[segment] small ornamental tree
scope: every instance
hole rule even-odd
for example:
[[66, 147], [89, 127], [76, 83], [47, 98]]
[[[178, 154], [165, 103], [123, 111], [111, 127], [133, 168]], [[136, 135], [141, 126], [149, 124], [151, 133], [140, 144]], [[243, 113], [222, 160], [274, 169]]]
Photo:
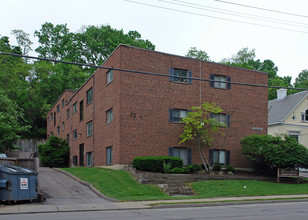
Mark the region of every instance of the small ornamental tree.
[[245, 137], [241, 140], [242, 150], [243, 154], [245, 154], [247, 158], [255, 163], [256, 169], [257, 171], [268, 174], [275, 174], [278, 168], [292, 168], [307, 167], [308, 157], [308, 149], [302, 145], [298, 143], [296, 139], [290, 136], [286, 135], [275, 136], [267, 135], [251, 135]]
[[[210, 117], [214, 114], [218, 114], [224, 112], [221, 108], [215, 104], [211, 104], [206, 102], [199, 107], [192, 107], [192, 112], [189, 112], [187, 116], [181, 121], [185, 123], [184, 130], [180, 137], [181, 139], [180, 143], [191, 142], [197, 143], [199, 155], [206, 170], [211, 170], [214, 165], [214, 161], [210, 161], [206, 153], [212, 145], [215, 140], [218, 136], [225, 136], [224, 129], [222, 129], [228, 126], [225, 123], [217, 121], [214, 117]], [[208, 168], [207, 163], [209, 166]], [[225, 138], [222, 139], [225, 140]]]
[[41, 162], [41, 166], [52, 167], [67, 167], [69, 164], [69, 147], [67, 141], [63, 139], [59, 138], [55, 136], [51, 136], [45, 144], [42, 144], [38, 145], [38, 148]]

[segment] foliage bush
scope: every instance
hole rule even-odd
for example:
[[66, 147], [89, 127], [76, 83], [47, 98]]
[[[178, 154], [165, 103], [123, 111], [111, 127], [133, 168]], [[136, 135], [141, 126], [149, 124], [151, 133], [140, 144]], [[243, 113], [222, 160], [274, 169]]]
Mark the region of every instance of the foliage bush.
[[215, 164], [213, 167], [213, 171], [221, 171], [222, 169], [222, 165], [220, 164]]
[[176, 168], [171, 169], [170, 173], [178, 174], [182, 174], [187, 173], [188, 170], [184, 167], [180, 168], [178, 167], [174, 167]]
[[134, 159], [132, 164], [134, 168], [135, 168], [139, 170], [154, 172], [159, 172], [163, 173], [164, 171], [164, 163], [166, 164], [170, 163], [170, 169], [172, 169], [176, 167], [181, 168], [183, 167], [183, 161], [179, 158], [175, 157], [163, 156], [146, 156], [144, 157], [137, 157]]
[[45, 144], [42, 144], [38, 145], [38, 148], [41, 162], [41, 166], [52, 167], [68, 167], [69, 163], [69, 147], [66, 141], [66, 140], [59, 138], [55, 136], [51, 136]]
[[257, 171], [263, 173], [271, 175], [275, 175], [278, 168], [294, 168], [303, 167], [303, 168], [308, 166], [308, 149], [298, 143], [294, 138], [287, 135], [274, 136], [268, 135], [252, 135], [244, 137], [241, 141], [243, 155], [244, 153], [248, 159], [254, 162]]
[[229, 172], [229, 171], [234, 172], [235, 170], [235, 168], [233, 166], [229, 165], [226, 167], [226, 171]]

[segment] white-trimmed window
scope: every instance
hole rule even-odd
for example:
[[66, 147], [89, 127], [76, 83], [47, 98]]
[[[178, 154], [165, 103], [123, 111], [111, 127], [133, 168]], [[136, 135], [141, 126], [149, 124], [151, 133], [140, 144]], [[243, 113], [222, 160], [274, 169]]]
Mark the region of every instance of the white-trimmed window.
[[87, 136], [88, 138], [88, 136], [92, 136], [92, 121], [91, 121], [86, 124]]
[[302, 121], [308, 122], [308, 108], [305, 112], [301, 113], [301, 114], [302, 118], [301, 116]]

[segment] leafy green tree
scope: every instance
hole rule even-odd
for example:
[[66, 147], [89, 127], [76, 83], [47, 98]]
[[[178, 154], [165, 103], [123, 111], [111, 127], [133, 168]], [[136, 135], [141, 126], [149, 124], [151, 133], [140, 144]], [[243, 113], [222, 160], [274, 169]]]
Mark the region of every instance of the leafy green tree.
[[66, 24], [53, 25], [52, 23], [47, 22], [44, 23], [39, 31], [35, 31], [35, 34], [39, 39], [40, 46], [35, 50], [43, 57], [59, 60], [69, 60], [74, 62], [89, 63], [97, 65], [101, 65], [119, 44], [125, 44], [142, 48], [154, 50], [155, 46], [148, 40], [141, 39], [141, 35], [136, 31], [130, 31], [126, 34], [124, 34], [123, 30], [117, 30], [108, 25], [94, 26], [84, 26], [81, 31], [77, 33], [70, 32]]
[[224, 63], [235, 64], [239, 64], [239, 65], [248, 63], [250, 60], [254, 60], [256, 55], [255, 54], [255, 49], [251, 49], [250, 51], [248, 47], [245, 47], [240, 50], [234, 55], [233, 54], [231, 58], [224, 59], [220, 62]]
[[17, 104], [13, 101], [9, 99], [4, 90], [0, 89], [0, 152], [9, 151], [13, 149], [16, 142], [19, 137], [20, 139], [20, 134], [27, 131], [29, 128], [29, 126], [23, 126], [24, 119], [23, 116], [24, 116], [21, 108], [19, 108]]
[[226, 124], [218, 121], [215, 118], [211, 117], [211, 114], [218, 114], [224, 111], [220, 107], [206, 102], [199, 107], [192, 107], [192, 112], [189, 112], [187, 116], [182, 120], [185, 124], [184, 130], [180, 137], [181, 139], [180, 144], [182, 143], [191, 142], [196, 143], [197, 141], [199, 155], [206, 169], [208, 170], [207, 164], [213, 164], [213, 166], [209, 166], [210, 171], [214, 165], [209, 159], [206, 154], [212, 145], [219, 135], [224, 135], [224, 130], [222, 129], [227, 127]]
[[298, 76], [295, 81], [294, 86], [296, 88], [304, 88], [308, 89], [308, 70], [306, 69], [304, 70], [302, 70], [302, 71]]
[[16, 40], [18, 44], [21, 49], [23, 55], [28, 55], [29, 52], [32, 51], [31, 45], [34, 43], [29, 39], [29, 34], [24, 32], [25, 31], [18, 29], [14, 29], [16, 30], [12, 30], [11, 34], [15, 35], [16, 39]]
[[296, 139], [290, 136], [286, 135], [275, 136], [267, 135], [252, 135], [244, 137], [241, 141], [242, 149], [243, 154], [256, 165], [256, 170], [263, 173], [275, 175], [278, 168], [289, 168], [307, 167], [308, 157], [308, 150], [304, 146], [299, 144]]
[[[268, 85], [270, 86], [287, 87], [291, 88], [292, 86], [291, 81], [291, 77], [289, 76], [283, 77], [277, 76], [278, 68], [272, 60], [267, 59], [263, 61], [263, 62], [259, 60], [255, 60], [256, 54], [255, 56], [255, 51], [254, 49], [248, 50], [250, 49], [246, 47], [244, 48], [243, 48], [230, 58], [224, 59], [221, 62], [225, 64], [239, 67], [249, 69], [251, 69], [268, 73]], [[276, 99], [277, 97], [277, 92], [275, 91], [279, 88], [269, 88], [268, 91], [268, 100]], [[290, 94], [294, 93], [294, 91], [288, 90], [288, 94]]]
[[41, 166], [52, 167], [67, 167], [69, 164], [69, 147], [67, 141], [63, 139], [59, 138], [55, 136], [51, 136], [45, 144], [42, 144], [38, 145], [38, 148], [41, 162]]
[[206, 61], [211, 61], [209, 56], [206, 52], [201, 50], [197, 50], [197, 48], [195, 47], [191, 47], [188, 52], [185, 56]]

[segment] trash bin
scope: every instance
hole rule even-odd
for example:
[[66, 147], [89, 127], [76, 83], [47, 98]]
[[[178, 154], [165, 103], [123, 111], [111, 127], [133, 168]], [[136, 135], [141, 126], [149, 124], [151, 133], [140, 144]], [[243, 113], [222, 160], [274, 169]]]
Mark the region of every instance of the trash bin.
[[0, 200], [9, 202], [13, 201], [30, 200], [30, 201], [38, 199], [37, 187], [38, 189], [37, 178], [37, 172], [32, 170], [16, 166], [8, 166], [0, 165]]

